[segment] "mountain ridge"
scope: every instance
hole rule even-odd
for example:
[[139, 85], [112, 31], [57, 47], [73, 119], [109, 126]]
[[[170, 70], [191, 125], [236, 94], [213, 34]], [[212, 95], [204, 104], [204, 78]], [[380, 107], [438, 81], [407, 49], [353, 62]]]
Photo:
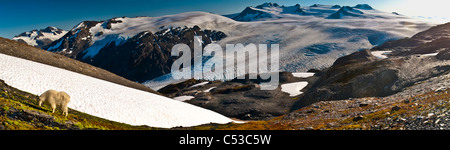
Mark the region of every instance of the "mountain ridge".
[[[116, 26], [119, 26], [126, 21], [121, 21], [128, 18], [115, 18], [105, 21], [88, 21], [82, 22], [75, 27], [59, 40], [43, 48], [49, 51], [61, 54], [74, 59], [102, 68], [133, 81], [142, 82], [161, 76], [170, 72], [171, 65], [178, 57], [170, 57], [172, 47], [178, 43], [184, 43], [190, 46], [191, 50], [193, 49], [193, 42], [192, 37], [201, 35], [204, 45], [220, 40], [228, 36], [224, 32], [212, 30], [201, 30], [198, 26], [188, 27], [166, 27], [162, 26], [153, 33], [149, 30], [135, 31], [138, 34], [127, 37], [121, 37], [120, 33], [116, 34]], [[113, 32], [109, 35], [105, 32]], [[137, 20], [141, 18], [130, 18]]]
[[25, 32], [22, 33], [13, 37], [12, 39], [30, 45], [40, 48], [44, 47], [56, 40], [57, 40], [66, 34], [68, 31], [63, 30], [55, 27], [49, 26], [44, 29], [37, 30], [37, 29], [31, 31]]

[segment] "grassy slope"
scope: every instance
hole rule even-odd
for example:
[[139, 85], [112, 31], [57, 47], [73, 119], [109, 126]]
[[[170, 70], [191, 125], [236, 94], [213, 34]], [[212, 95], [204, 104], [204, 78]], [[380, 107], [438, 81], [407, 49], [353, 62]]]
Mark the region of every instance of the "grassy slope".
[[111, 121], [101, 118], [89, 115], [75, 110], [69, 109], [69, 113], [68, 117], [62, 116], [62, 111], [58, 110], [53, 114], [51, 110], [50, 106], [38, 107], [37, 96], [16, 89], [7, 85], [0, 81], [0, 130], [66, 130], [64, 129], [73, 130], [84, 129], [91, 130], [141, 130], [158, 129], [144, 126], [132, 126], [127, 124]]

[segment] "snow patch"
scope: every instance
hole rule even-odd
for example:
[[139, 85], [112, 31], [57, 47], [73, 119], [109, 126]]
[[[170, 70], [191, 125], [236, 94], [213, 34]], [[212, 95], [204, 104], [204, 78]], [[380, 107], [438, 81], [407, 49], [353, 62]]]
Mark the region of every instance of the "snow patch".
[[212, 87], [208, 89], [203, 91], [204, 92], [206, 93], [212, 91], [210, 90], [214, 89], [218, 87]]
[[183, 102], [184, 101], [190, 100], [196, 97], [193, 96], [177, 96], [179, 97], [175, 97], [172, 99]]
[[315, 75], [315, 73], [303, 72], [299, 72], [301, 73], [293, 73], [291, 74], [295, 77], [302, 78], [307, 78], [311, 77]]
[[127, 87], [73, 72], [47, 65], [27, 60], [6, 55], [0, 53], [0, 67], [2, 70], [0, 73], [0, 78], [10, 85], [19, 89], [38, 95], [50, 89], [67, 92], [71, 97], [70, 108], [96, 116], [115, 121], [135, 125], [146, 125], [154, 127], [160, 127], [169, 128], [177, 126], [192, 126], [214, 122], [215, 123], [227, 123], [232, 121], [232, 120], [215, 112], [208, 110], [189, 104], [151, 93]]
[[19, 41], [17, 40], [22, 40], [29, 45], [34, 46], [38, 45], [36, 39], [35, 39], [31, 37], [26, 37], [20, 36], [22, 37], [14, 37], [13, 40]]
[[208, 81], [200, 83], [194, 85], [188, 88], [192, 88], [201, 86], [205, 85], [209, 83]]
[[419, 56], [429, 57], [427, 56], [435, 56], [439, 53], [428, 53], [430, 54], [425, 54]]
[[281, 91], [290, 94], [290, 97], [294, 97], [299, 95], [303, 93], [303, 92], [299, 91], [301, 90], [307, 86], [308, 84], [309, 83], [304, 81], [302, 82], [296, 82], [292, 83], [284, 84], [281, 85]]
[[386, 55], [390, 54], [392, 51], [372, 51], [371, 54], [378, 58], [383, 59], [388, 58]]

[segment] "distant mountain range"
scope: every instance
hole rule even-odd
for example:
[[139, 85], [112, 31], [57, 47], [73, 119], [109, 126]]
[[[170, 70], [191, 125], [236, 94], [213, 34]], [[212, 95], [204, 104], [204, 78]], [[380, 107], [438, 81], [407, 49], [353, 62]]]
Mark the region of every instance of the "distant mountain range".
[[254, 7], [246, 7], [242, 12], [235, 16], [232, 16], [233, 19], [239, 21], [257, 21], [270, 20], [284, 18], [294, 18], [299, 16], [313, 16], [321, 18], [332, 19], [340, 19], [363, 18], [405, 18], [405, 16], [401, 16], [397, 14], [387, 13], [383, 12], [373, 9], [370, 5], [366, 4], [359, 4], [353, 7], [348, 6], [332, 5], [325, 5], [315, 4], [311, 6], [307, 7], [303, 7], [298, 4], [291, 6], [281, 6], [276, 3], [265, 3]]

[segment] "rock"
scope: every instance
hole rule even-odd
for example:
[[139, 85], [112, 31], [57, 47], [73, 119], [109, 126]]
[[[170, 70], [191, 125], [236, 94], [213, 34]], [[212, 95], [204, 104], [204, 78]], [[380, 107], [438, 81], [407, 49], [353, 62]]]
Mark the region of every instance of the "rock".
[[353, 118], [354, 123], [355, 122], [359, 121], [364, 119], [364, 117], [360, 115], [359, 115]]
[[33, 118], [38, 118], [39, 120], [41, 119], [49, 121], [54, 121], [55, 119], [54, 117], [45, 113], [39, 112], [40, 111], [30, 110], [24, 109], [23, 112], [31, 116], [33, 116]]
[[65, 124], [70, 125], [74, 125], [76, 123], [72, 122], [74, 121], [69, 120], [65, 121]]
[[406, 104], [410, 103], [410, 100], [409, 99], [406, 99], [402, 102]]
[[191, 91], [187, 91], [183, 92], [183, 95], [195, 95], [201, 91], [195, 90], [189, 90]]
[[366, 103], [362, 103], [358, 105], [360, 106], [358, 107], [364, 107], [370, 105]]
[[394, 106], [391, 110], [391, 112], [394, 111], [398, 111], [402, 108], [398, 106]]
[[309, 109], [311, 110], [307, 110], [306, 113], [314, 113], [316, 111], [313, 109]]
[[247, 114], [243, 117], [246, 118], [251, 118], [253, 116], [251, 114]]

